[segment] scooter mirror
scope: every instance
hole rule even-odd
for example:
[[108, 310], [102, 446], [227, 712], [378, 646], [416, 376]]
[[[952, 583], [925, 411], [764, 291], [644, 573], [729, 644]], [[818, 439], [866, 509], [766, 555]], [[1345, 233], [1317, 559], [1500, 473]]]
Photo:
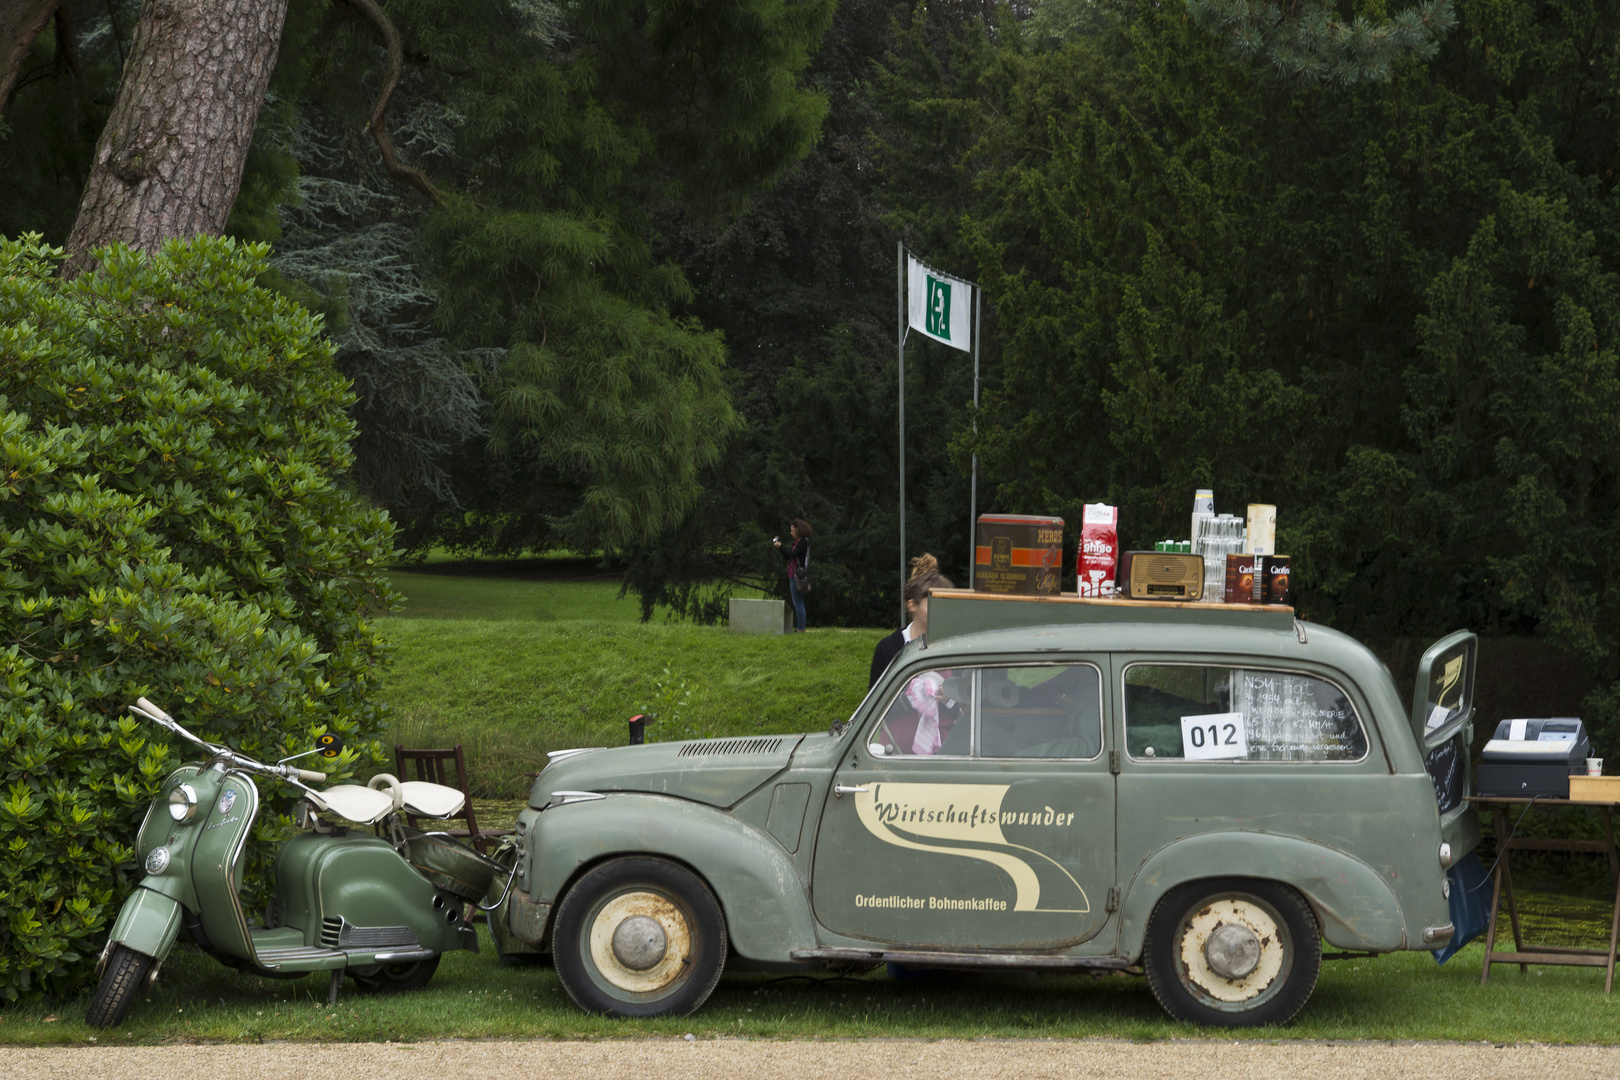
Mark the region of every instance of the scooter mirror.
[[322, 757], [328, 759], [336, 759], [343, 750], [343, 743], [341, 737], [334, 733], [328, 732], [316, 738], [316, 748]]

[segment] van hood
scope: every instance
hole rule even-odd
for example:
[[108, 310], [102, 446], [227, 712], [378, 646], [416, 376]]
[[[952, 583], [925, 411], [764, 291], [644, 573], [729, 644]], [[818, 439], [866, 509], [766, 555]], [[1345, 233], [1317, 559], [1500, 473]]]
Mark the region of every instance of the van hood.
[[796, 734], [649, 744], [589, 751], [559, 761], [544, 768], [531, 789], [529, 805], [539, 809], [550, 803], [552, 791], [640, 792], [670, 795], [720, 807], [729, 807], [787, 767], [803, 735]]

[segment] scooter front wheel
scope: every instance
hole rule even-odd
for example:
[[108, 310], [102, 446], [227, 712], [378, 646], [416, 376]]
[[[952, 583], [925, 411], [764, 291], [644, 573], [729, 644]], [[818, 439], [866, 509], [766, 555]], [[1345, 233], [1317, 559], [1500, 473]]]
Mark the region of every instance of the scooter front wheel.
[[109, 959], [103, 976], [91, 1000], [86, 1019], [89, 1026], [97, 1028], [113, 1027], [121, 1023], [140, 989], [152, 964], [152, 958], [119, 944]]
[[426, 986], [435, 973], [441, 958], [439, 954], [427, 959], [382, 965], [371, 969], [365, 974], [357, 972], [352, 973], [357, 985], [364, 991], [376, 993], [395, 993], [416, 990]]

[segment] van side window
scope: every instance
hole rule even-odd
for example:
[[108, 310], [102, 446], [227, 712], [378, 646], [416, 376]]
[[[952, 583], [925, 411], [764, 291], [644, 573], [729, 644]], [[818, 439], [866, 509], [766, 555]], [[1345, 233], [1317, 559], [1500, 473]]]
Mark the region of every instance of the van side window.
[[1071, 664], [1036, 664], [924, 671], [909, 678], [867, 738], [868, 749], [876, 757], [893, 757], [1095, 759], [1102, 750], [1100, 669], [1089, 663]]
[[1101, 682], [1098, 669], [1088, 664], [1018, 666], [980, 669], [979, 678], [979, 733], [978, 756], [988, 758], [1042, 758], [1093, 759], [1101, 752]]
[[965, 757], [971, 754], [971, 723], [969, 709], [972, 693], [973, 671], [941, 669], [921, 672], [906, 682], [868, 738], [869, 751], [876, 756], [936, 756]]
[[1123, 678], [1127, 750], [1132, 757], [1227, 761], [1355, 761], [1366, 755], [1369, 741], [1353, 706], [1340, 688], [1324, 679], [1303, 673], [1263, 669], [1171, 664], [1133, 664]]

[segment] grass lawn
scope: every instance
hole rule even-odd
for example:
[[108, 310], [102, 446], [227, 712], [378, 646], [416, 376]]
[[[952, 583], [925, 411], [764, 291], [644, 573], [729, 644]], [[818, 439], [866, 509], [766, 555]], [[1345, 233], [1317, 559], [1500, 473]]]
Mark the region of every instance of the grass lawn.
[[397, 652], [382, 691], [395, 710], [389, 742], [415, 747], [464, 745], [478, 798], [520, 800], [551, 749], [627, 743], [627, 718], [640, 712], [658, 716], [646, 731], [650, 740], [818, 730], [850, 715], [865, 693], [872, 649], [886, 631], [814, 630], [804, 635], [750, 636], [658, 619], [642, 624], [636, 598], [619, 599], [617, 581], [556, 581], [397, 571], [390, 576], [406, 598], [403, 611], [380, 621]]
[[539, 580], [512, 580], [430, 573], [396, 571], [389, 575], [394, 587], [406, 596], [402, 610], [387, 620], [389, 626], [403, 620], [485, 619], [535, 623], [575, 620], [621, 624], [637, 622], [640, 616], [639, 600], [633, 593], [619, 599], [620, 585], [612, 581], [554, 582]]
[[[481, 954], [454, 953], [445, 958], [434, 981], [422, 991], [394, 996], [364, 996], [347, 983], [335, 1008], [326, 1007], [326, 976], [283, 982], [239, 975], [205, 957], [188, 944], [176, 946], [158, 984], [135, 1005], [122, 1027], [98, 1033], [82, 1023], [86, 1001], [26, 1006], [0, 1012], [0, 1044], [106, 1044], [276, 1040], [369, 1041], [445, 1038], [545, 1038], [663, 1037], [828, 1038], [1124, 1037], [1144, 1040], [1233, 1036], [1172, 1022], [1159, 1010], [1143, 978], [1115, 974], [1099, 978], [1078, 974], [922, 975], [896, 980], [881, 972], [857, 978], [727, 974], [704, 1009], [692, 1017], [621, 1022], [586, 1015], [572, 1005], [549, 966], [502, 967], [485, 937]], [[1498, 967], [1489, 986], [1479, 986], [1481, 948], [1474, 944], [1440, 967], [1424, 952], [1324, 963], [1319, 985], [1302, 1013], [1289, 1026], [1249, 1033], [1271, 1039], [1486, 1040], [1495, 1042], [1620, 1043], [1620, 996], [1602, 994], [1602, 970]]]

